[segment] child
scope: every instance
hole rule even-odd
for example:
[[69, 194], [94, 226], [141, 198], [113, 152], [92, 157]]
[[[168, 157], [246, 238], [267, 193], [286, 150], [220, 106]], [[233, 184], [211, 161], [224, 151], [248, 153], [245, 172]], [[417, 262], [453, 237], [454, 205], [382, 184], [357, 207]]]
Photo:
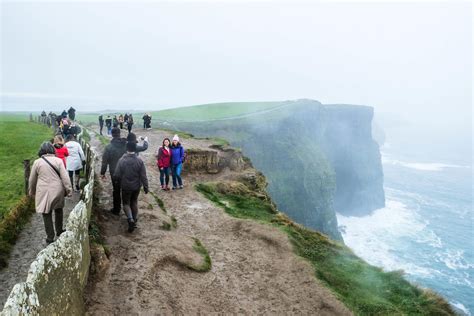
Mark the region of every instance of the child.
[[66, 167], [66, 157], [69, 155], [68, 150], [66, 146], [64, 146], [64, 140], [62, 136], [60, 135], [56, 135], [54, 138], [54, 142], [55, 154], [58, 158], [62, 159], [63, 163], [64, 163], [64, 167]]
[[160, 181], [162, 190], [169, 191], [169, 177], [170, 169], [171, 155], [171, 151], [169, 147], [171, 142], [169, 138], [164, 138], [162, 145], [158, 150], [156, 154], [157, 160], [157, 164], [159, 168], [160, 172]]

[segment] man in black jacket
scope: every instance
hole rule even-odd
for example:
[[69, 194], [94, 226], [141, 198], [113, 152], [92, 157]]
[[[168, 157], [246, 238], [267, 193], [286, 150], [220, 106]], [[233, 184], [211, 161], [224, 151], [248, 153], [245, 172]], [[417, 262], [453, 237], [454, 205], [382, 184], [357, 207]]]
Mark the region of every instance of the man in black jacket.
[[120, 215], [121, 203], [120, 179], [115, 178], [114, 174], [117, 164], [119, 160], [123, 155], [126, 151], [126, 138], [120, 138], [120, 128], [112, 128], [112, 139], [110, 143], [106, 147], [102, 157], [101, 177], [105, 180], [105, 175], [108, 166], [111, 177], [113, 188], [113, 208], [111, 212], [116, 215]]
[[127, 151], [118, 162], [114, 173], [114, 177], [120, 180], [120, 184], [122, 192], [122, 201], [124, 210], [128, 220], [128, 231], [132, 233], [136, 226], [138, 211], [138, 198], [142, 184], [145, 194], [147, 194], [149, 189], [145, 166], [143, 162], [136, 154], [136, 142], [127, 142]]

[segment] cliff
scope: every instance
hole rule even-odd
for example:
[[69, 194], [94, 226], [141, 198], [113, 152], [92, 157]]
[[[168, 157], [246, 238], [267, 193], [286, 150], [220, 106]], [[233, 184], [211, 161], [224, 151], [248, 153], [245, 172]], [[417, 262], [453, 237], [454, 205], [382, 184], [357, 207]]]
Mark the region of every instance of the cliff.
[[297, 222], [327, 234], [338, 240], [342, 240], [337, 224], [336, 211], [348, 215], [362, 215], [384, 206], [383, 175], [378, 145], [372, 140], [371, 125], [374, 110], [370, 107], [347, 105], [325, 105], [313, 100], [286, 101], [275, 110], [240, 118], [199, 122], [172, 122], [175, 128], [191, 132], [199, 136], [209, 135], [227, 138], [232, 145], [242, 148], [243, 153], [251, 159], [256, 167], [267, 177], [269, 184], [268, 190], [279, 209]]

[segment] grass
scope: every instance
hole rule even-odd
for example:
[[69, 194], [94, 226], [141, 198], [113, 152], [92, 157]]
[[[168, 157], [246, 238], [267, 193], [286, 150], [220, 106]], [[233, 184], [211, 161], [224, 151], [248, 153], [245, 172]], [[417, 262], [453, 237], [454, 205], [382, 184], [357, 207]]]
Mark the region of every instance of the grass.
[[203, 263], [199, 266], [190, 265], [187, 267], [197, 272], [209, 272], [212, 267], [212, 263], [211, 259], [207, 250], [202, 244], [199, 239], [195, 238], [193, 238], [194, 242], [193, 249], [202, 256], [203, 260]]
[[162, 121], [203, 121], [228, 118], [250, 114], [271, 109], [282, 105], [282, 102], [231, 102], [227, 103], [222, 103], [206, 104], [190, 106], [164, 110], [151, 113], [153, 118]]
[[101, 143], [101, 144], [105, 146], [109, 144], [110, 142], [110, 140], [106, 137], [102, 135], [98, 134], [100, 133], [95, 132], [95, 136]]
[[[6, 216], [9, 211], [24, 195], [24, 177], [23, 160], [28, 159], [32, 161], [37, 158], [37, 153], [42, 142], [49, 141], [52, 137], [52, 130], [43, 125], [26, 121], [2, 121], [0, 123], [0, 221]], [[1, 119], [5, 118], [2, 114]]]
[[381, 269], [370, 265], [355, 255], [349, 248], [338, 242], [331, 240], [327, 236], [296, 224], [284, 215], [272, 210], [270, 203], [252, 196], [244, 195], [229, 194], [218, 191], [216, 183], [197, 184], [196, 189], [209, 199], [221, 207], [229, 214], [235, 217], [256, 220], [276, 227], [287, 234], [294, 247], [295, 253], [309, 261], [314, 268], [315, 276], [331, 289], [342, 302], [357, 315], [455, 315], [448, 302], [436, 293], [417, 287], [406, 280], [401, 271], [391, 272], [385, 272]]
[[153, 196], [156, 202], [160, 208], [164, 213], [167, 213], [166, 207], [165, 206], [163, 200], [162, 200], [158, 197], [156, 193], [150, 191], [149, 193]]
[[86, 142], [90, 142], [91, 138], [90, 134], [88, 132], [84, 127], [82, 130], [82, 134], [84, 139]]
[[194, 138], [194, 135], [186, 132], [175, 130], [167, 128], [164, 128], [160, 126], [159, 128], [160, 130], [168, 132], [173, 135], [177, 135], [182, 139], [189, 139]]

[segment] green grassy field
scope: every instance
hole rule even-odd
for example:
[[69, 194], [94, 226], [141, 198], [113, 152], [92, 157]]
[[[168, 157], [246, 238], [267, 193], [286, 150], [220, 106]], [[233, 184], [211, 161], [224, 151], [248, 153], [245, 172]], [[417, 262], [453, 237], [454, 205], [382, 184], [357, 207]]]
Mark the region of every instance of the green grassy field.
[[165, 120], [170, 121], [203, 121], [228, 118], [250, 114], [267, 110], [281, 106], [284, 102], [231, 102], [229, 103], [223, 103], [205, 104], [157, 111], [151, 113], [153, 118], [161, 121]]
[[20, 200], [24, 193], [23, 159], [33, 159], [37, 158], [37, 152], [42, 142], [52, 138], [52, 130], [40, 124], [28, 122], [28, 116], [14, 115], [1, 115], [0, 116], [0, 221], [12, 206]]

